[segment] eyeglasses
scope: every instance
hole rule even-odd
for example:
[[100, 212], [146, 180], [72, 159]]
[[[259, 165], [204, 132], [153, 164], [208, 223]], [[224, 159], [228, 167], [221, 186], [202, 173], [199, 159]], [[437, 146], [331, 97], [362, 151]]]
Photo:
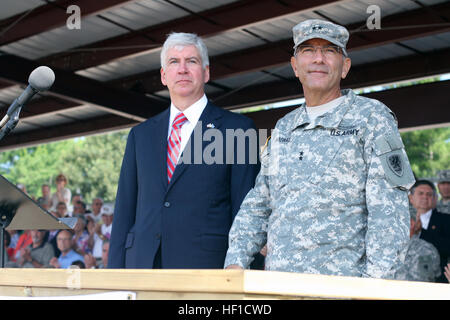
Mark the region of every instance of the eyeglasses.
[[299, 54], [304, 57], [310, 57], [314, 56], [317, 50], [320, 49], [322, 55], [328, 58], [332, 58], [336, 56], [342, 52], [342, 50], [340, 47], [332, 45], [323, 46], [303, 45], [299, 45], [296, 49], [296, 50], [295, 54]]

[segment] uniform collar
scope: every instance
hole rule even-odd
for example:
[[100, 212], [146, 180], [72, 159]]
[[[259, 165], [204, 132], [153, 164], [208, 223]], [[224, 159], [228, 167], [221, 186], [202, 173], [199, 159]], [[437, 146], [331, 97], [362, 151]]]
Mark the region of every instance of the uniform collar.
[[318, 126], [326, 128], [337, 128], [342, 120], [344, 116], [347, 112], [350, 106], [354, 101], [356, 96], [354, 92], [350, 89], [346, 89], [341, 91], [342, 95], [345, 97], [343, 101], [340, 105], [328, 112], [322, 115], [317, 117], [312, 123], [306, 111], [306, 104], [304, 103], [297, 109], [295, 119], [291, 128], [291, 132], [292, 131], [301, 126], [306, 125], [305, 129], [312, 129]]

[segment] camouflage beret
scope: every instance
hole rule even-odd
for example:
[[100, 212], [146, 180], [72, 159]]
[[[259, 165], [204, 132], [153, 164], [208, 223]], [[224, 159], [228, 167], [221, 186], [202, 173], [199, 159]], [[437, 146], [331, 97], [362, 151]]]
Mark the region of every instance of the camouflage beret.
[[437, 175], [437, 179], [438, 183], [446, 182], [450, 182], [450, 170], [441, 170], [443, 171], [439, 171]]
[[311, 19], [302, 22], [293, 27], [294, 52], [297, 46], [306, 41], [311, 39], [318, 38], [326, 40], [342, 48], [344, 55], [347, 56], [346, 47], [349, 38], [349, 34], [348, 30], [344, 27], [330, 22], [318, 19]]

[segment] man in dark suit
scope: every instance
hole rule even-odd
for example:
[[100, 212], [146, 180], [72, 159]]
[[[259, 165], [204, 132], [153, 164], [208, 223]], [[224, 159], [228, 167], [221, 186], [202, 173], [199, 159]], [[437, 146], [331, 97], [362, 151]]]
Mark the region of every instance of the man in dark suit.
[[415, 221], [412, 225], [412, 234], [419, 234], [420, 238], [434, 245], [438, 251], [440, 257], [441, 275], [436, 281], [446, 283], [444, 272], [444, 268], [450, 255], [450, 216], [439, 212], [435, 209], [437, 200], [437, 196], [436, 189], [433, 183], [427, 180], [418, 180], [411, 189], [409, 197], [411, 203], [417, 211], [417, 215]]
[[[258, 145], [256, 131], [253, 121], [241, 115], [226, 111], [210, 103], [204, 93], [204, 85], [209, 79], [209, 64], [207, 50], [202, 40], [194, 34], [172, 33], [164, 43], [161, 54], [161, 82], [168, 87], [171, 100], [170, 108], [133, 128], [129, 134], [121, 171], [116, 201], [115, 220], [112, 231], [108, 264], [108, 268], [222, 268], [228, 245], [228, 232], [242, 201], [253, 185], [259, 169], [258, 154]], [[239, 149], [238, 141], [243, 141], [244, 149]], [[231, 131], [237, 133], [229, 139]]]

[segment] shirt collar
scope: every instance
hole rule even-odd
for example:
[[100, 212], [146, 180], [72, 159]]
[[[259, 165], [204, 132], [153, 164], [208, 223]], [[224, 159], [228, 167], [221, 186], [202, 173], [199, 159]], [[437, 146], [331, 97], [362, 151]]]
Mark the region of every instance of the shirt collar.
[[340, 123], [347, 112], [350, 106], [354, 101], [356, 97], [355, 93], [350, 89], [346, 89], [341, 91], [342, 94], [345, 98], [339, 106], [324, 114], [319, 116], [315, 119], [312, 122], [307, 114], [306, 105], [304, 102], [298, 109], [297, 114], [293, 123], [292, 131], [298, 127], [307, 124], [306, 129], [312, 129], [318, 126], [321, 126], [327, 128], [337, 128]]
[[420, 218], [422, 225], [423, 228], [426, 229], [428, 228], [428, 225], [431, 217], [432, 211], [432, 209], [431, 209], [425, 213], [420, 215]]
[[[183, 113], [187, 119], [188, 119], [189, 123], [196, 124], [208, 102], [207, 98], [205, 94], [203, 94], [203, 96], [198, 100], [190, 106], [183, 111]], [[169, 129], [175, 118], [181, 111], [177, 108], [175, 106], [172, 102], [170, 108]]]

